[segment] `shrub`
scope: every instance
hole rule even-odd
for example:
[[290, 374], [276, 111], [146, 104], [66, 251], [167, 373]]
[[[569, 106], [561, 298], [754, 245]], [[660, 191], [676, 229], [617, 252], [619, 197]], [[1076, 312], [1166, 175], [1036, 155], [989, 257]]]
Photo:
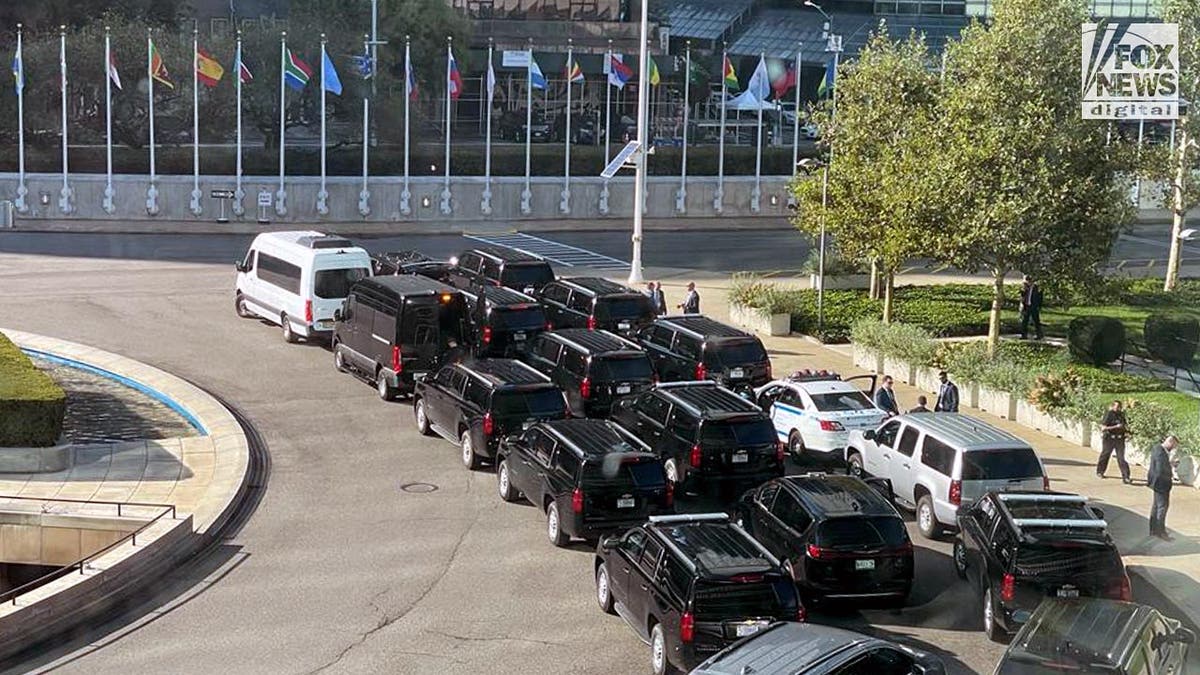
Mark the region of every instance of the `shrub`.
[[[857, 261], [844, 257], [836, 248], [827, 246], [824, 264], [825, 274], [829, 276], [838, 276], [856, 274], [862, 274], [868, 272], [869, 266]], [[820, 256], [819, 249], [813, 247], [802, 264], [800, 271], [805, 274], [818, 274], [820, 269]]]
[[45, 373], [35, 368], [30, 359], [4, 335], [0, 333], [0, 447], [47, 447], [55, 445], [61, 437], [65, 412], [65, 392]]
[[1118, 320], [1110, 317], [1096, 316], [1080, 316], [1072, 320], [1068, 327], [1068, 344], [1071, 357], [1078, 361], [1099, 366], [1107, 364], [1118, 358], [1125, 351], [1125, 334], [1124, 325]]
[[1145, 449], [1154, 443], [1161, 441], [1166, 435], [1177, 432], [1177, 422], [1175, 414], [1169, 407], [1156, 402], [1147, 402], [1130, 399], [1125, 405], [1128, 429], [1138, 447]]
[[1036, 376], [1026, 399], [1039, 410], [1058, 420], [1091, 420], [1102, 408], [1102, 404], [1097, 402], [1098, 393], [1078, 370], [1070, 368]]
[[765, 314], [790, 313], [795, 302], [790, 290], [780, 289], [777, 285], [772, 284], [753, 274], [744, 273], [735, 275], [729, 292], [729, 299], [731, 303], [753, 308], [758, 310]]
[[1029, 391], [1033, 381], [1034, 375], [1027, 366], [1003, 359], [999, 359], [992, 362], [985, 367], [979, 379], [980, 383], [991, 389], [1009, 392], [1017, 396], [1024, 397]]
[[853, 343], [862, 347], [876, 351], [883, 352], [886, 339], [886, 325], [877, 319], [863, 318], [854, 322], [850, 330], [850, 338]]
[[1168, 365], [1175, 367], [1190, 368], [1193, 362], [1200, 339], [1200, 322], [1195, 317], [1178, 313], [1154, 313], [1147, 317], [1144, 324], [1144, 337], [1147, 349], [1150, 355]]
[[947, 371], [961, 381], [968, 382], [978, 382], [982, 376], [983, 371], [990, 365], [986, 343], [981, 341], [941, 343], [938, 356], [933, 366]]

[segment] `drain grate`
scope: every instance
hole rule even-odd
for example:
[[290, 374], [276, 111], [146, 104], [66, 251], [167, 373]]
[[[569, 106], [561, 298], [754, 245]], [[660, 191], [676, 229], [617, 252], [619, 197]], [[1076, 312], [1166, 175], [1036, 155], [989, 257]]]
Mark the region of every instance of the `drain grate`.
[[423, 482], [414, 482], [412, 483], [407, 483], [400, 486], [400, 489], [405, 492], [421, 494], [426, 493], [431, 493], [439, 489], [437, 485]]

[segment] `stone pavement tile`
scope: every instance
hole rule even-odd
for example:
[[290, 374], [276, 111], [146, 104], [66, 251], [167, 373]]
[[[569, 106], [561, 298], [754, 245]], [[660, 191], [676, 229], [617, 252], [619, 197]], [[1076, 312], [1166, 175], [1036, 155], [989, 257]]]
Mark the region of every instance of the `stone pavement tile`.
[[182, 459], [183, 452], [182, 445], [182, 438], [178, 438], [159, 439], [147, 440], [146, 445], [147, 461], [163, 461], [167, 460], [178, 461]]
[[207, 454], [211, 455], [214, 451], [213, 440], [211, 436], [198, 436], [194, 437], [188, 437], [181, 439], [181, 447], [183, 455], [186, 457], [197, 454]]
[[135, 485], [125, 486], [102, 485], [91, 498], [97, 501], [128, 501], [136, 487]]
[[142, 482], [155, 481], [175, 483], [179, 478], [184, 467], [182, 464], [176, 461], [157, 461], [148, 463], [142, 475]]

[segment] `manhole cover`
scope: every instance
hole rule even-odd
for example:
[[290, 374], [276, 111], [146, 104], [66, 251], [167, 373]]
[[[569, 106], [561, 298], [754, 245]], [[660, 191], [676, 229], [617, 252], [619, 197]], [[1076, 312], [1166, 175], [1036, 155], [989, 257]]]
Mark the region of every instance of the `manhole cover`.
[[400, 486], [400, 489], [405, 492], [412, 493], [430, 493], [438, 490], [438, 486], [433, 484], [421, 482], [414, 482], [412, 483], [407, 483]]

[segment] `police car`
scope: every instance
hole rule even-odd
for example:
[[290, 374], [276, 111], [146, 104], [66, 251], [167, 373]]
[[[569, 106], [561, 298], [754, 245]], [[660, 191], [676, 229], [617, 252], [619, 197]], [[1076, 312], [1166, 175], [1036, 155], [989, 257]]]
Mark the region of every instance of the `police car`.
[[[839, 455], [847, 445], [849, 430], [875, 428], [884, 420], [885, 413], [874, 405], [868, 394], [874, 391], [876, 375], [855, 376], [844, 380], [836, 373], [823, 370], [798, 371], [787, 378], [773, 381], [755, 390], [755, 401], [771, 416], [779, 440], [786, 441], [789, 452], [797, 458], [808, 452]], [[851, 382], [860, 379], [870, 379], [869, 391], [865, 392]]]

